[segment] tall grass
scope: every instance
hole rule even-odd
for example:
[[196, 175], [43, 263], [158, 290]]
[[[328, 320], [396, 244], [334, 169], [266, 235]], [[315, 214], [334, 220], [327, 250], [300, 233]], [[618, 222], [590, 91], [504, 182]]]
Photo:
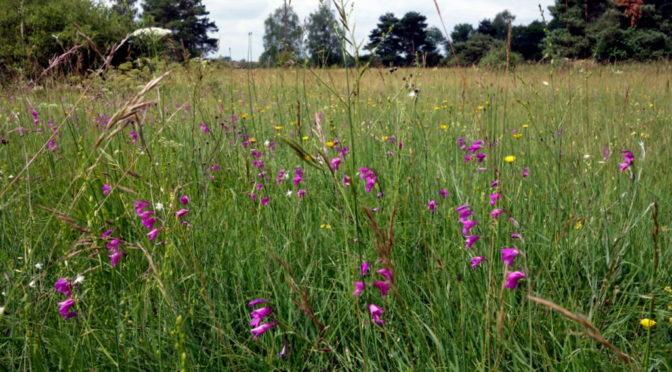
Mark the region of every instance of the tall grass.
[[[583, 67], [555, 66], [522, 67], [509, 74], [474, 69], [368, 70], [355, 91], [356, 71], [289, 69], [243, 71], [218, 67], [193, 66], [176, 69], [138, 96], [150, 78], [109, 71], [104, 79], [5, 91], [0, 100], [0, 135], [8, 142], [0, 146], [0, 268], [1, 272], [0, 365], [5, 370], [527, 370], [672, 369], [671, 294], [663, 289], [672, 283], [670, 272], [670, 139], [667, 126], [672, 120], [669, 68], [668, 64]], [[268, 298], [277, 325], [255, 340], [250, 334], [248, 300]], [[393, 268], [393, 287], [385, 298], [370, 285], [359, 298], [352, 294], [362, 260], [373, 263], [366, 283], [383, 279], [374, 270]], [[516, 246], [521, 253], [514, 268], [527, 274], [516, 290], [504, 289], [500, 249]], [[65, 277], [72, 281], [80, 275], [85, 278], [72, 289], [78, 316], [63, 320], [57, 305], [67, 297], [53, 289], [55, 280]], [[470, 204], [481, 239], [467, 251], [455, 207]], [[132, 202], [147, 200], [164, 230], [151, 243]], [[456, 140], [485, 140], [484, 163], [466, 162]], [[119, 265], [111, 267], [103, 231], [123, 240]], [[362, 166], [374, 171], [378, 181], [368, 194], [358, 171]], [[507, 211], [494, 221], [488, 196], [496, 189], [503, 195], [495, 205]], [[328, 168], [340, 145], [351, 149], [338, 170]], [[626, 172], [618, 172], [623, 150], [633, 151], [636, 161]], [[383, 326], [372, 322], [368, 304], [381, 306]], [[470, 256], [486, 256], [479, 268], [470, 269]], [[596, 340], [594, 331], [633, 362]], [[299, 167], [305, 173], [299, 187], [291, 183]], [[649, 330], [639, 324], [643, 317], [658, 322]], [[530, 301], [527, 296], [548, 300], [555, 308]], [[56, 136], [46, 123], [50, 119], [60, 127]], [[190, 209], [181, 220], [174, 215], [180, 208]], [[290, 178], [275, 183], [281, 168]], [[191, 199], [185, 207], [178, 201], [183, 194]], [[431, 199], [439, 204], [434, 212], [427, 208]], [[113, 189], [107, 196], [102, 193], [104, 183]], [[317, 113], [322, 114], [321, 129], [316, 128]], [[349, 188], [342, 181], [346, 174], [352, 179]], [[443, 188], [449, 192], [444, 200], [437, 192]], [[117, 113], [114, 124], [102, 122]], [[129, 131], [140, 136], [133, 144]], [[263, 160], [263, 171], [252, 162]], [[286, 343], [286, 356], [277, 356]], [[36, 125], [31, 110], [40, 115]]]

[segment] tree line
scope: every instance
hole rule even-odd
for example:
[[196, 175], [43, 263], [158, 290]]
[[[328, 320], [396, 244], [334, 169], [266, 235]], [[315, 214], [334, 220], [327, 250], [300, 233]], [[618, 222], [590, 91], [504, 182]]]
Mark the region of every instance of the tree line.
[[[541, 19], [525, 25], [512, 25], [516, 15], [503, 11], [474, 25], [463, 23], [457, 24], [447, 36], [438, 27], [428, 25], [426, 16], [413, 10], [399, 17], [387, 11], [381, 15], [375, 28], [369, 32], [361, 58], [383, 66], [434, 66], [477, 65], [496, 66], [505, 63], [544, 62], [562, 59], [594, 59], [601, 62], [614, 62], [628, 60], [644, 61], [670, 58], [672, 54], [672, 0], [557, 0], [548, 9], [549, 20], [544, 19], [544, 11], [540, 9]], [[176, 61], [182, 61], [195, 57], [206, 57], [217, 49], [217, 40], [207, 35], [218, 30], [201, 0], [144, 0], [141, 5], [135, 0], [113, 0], [106, 3], [94, 0], [1, 0], [0, 8], [0, 73], [33, 76], [57, 62], [64, 72], [85, 72], [100, 64], [106, 52], [134, 31], [148, 27], [158, 27], [168, 30], [163, 49], [150, 51], [138, 38], [129, 38], [117, 51], [112, 64], [117, 65], [129, 61], [136, 61], [154, 52]], [[259, 62], [265, 66], [277, 66], [289, 63], [307, 63], [313, 66], [333, 66], [354, 63], [345, 50], [343, 22], [325, 0], [303, 21], [287, 2], [269, 14], [264, 23], [263, 52]]]
[[[413, 10], [399, 18], [389, 11], [381, 15], [375, 28], [370, 31], [362, 58], [386, 66], [401, 66], [474, 65], [497, 66], [507, 63], [538, 62], [566, 59], [594, 59], [600, 62], [613, 62], [629, 60], [643, 61], [670, 58], [672, 54], [672, 0], [556, 0], [554, 5], [549, 7], [550, 21], [545, 20], [544, 11], [540, 8], [541, 19], [525, 25], [513, 25], [516, 16], [505, 10], [474, 25], [463, 23], [455, 25], [447, 40], [439, 28], [427, 25], [427, 17]], [[333, 11], [327, 3], [321, 3], [303, 24], [293, 8], [286, 2], [269, 15], [265, 22], [264, 51], [260, 58], [262, 65], [273, 66], [306, 61], [313, 65], [332, 65], [348, 63], [342, 52], [343, 31]]]
[[209, 32], [217, 31], [216, 24], [208, 19], [209, 14], [200, 0], [143, 0], [141, 6], [134, 0], [116, 0], [106, 3], [90, 0], [1, 0], [0, 6], [0, 75], [35, 76], [56, 61], [65, 72], [85, 72], [94, 67], [100, 65], [110, 49], [138, 29], [156, 27], [167, 30], [169, 35], [164, 37], [162, 50], [148, 51], [140, 37], [130, 37], [118, 49], [114, 56], [113, 65], [135, 60], [155, 52], [177, 61], [203, 56], [216, 49], [217, 40], [208, 36]]

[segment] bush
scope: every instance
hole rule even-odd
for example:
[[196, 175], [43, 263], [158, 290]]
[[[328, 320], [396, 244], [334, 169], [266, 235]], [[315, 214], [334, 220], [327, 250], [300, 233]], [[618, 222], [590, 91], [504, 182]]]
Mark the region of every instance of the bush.
[[[493, 48], [481, 59], [478, 65], [482, 67], [495, 68], [506, 68], [506, 52], [505, 48]], [[509, 66], [514, 66], [519, 64], [523, 62], [524, 60], [523, 56], [519, 53], [511, 51], [509, 57]]]

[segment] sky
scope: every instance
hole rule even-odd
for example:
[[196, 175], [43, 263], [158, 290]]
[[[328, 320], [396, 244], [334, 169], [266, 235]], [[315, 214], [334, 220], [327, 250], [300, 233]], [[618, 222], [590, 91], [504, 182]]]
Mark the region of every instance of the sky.
[[[252, 61], [256, 61], [263, 50], [264, 21], [273, 10], [283, 5], [283, 0], [202, 0], [210, 14], [209, 18], [216, 23], [220, 31], [210, 35], [220, 40], [220, 49], [215, 55], [230, 56], [235, 60], [248, 59], [248, 54], [251, 46]], [[546, 20], [551, 19], [547, 7], [553, 4], [555, 0], [437, 0], [449, 33], [457, 23], [469, 23], [476, 27], [483, 18], [493, 18], [499, 11], [508, 10], [516, 17], [514, 24], [527, 24], [535, 20], [540, 20], [539, 3], [543, 7]], [[426, 16], [428, 25], [442, 28], [433, 0], [359, 0], [349, 2], [353, 5], [352, 20], [355, 25], [355, 33], [358, 41], [366, 40], [370, 31], [376, 27], [378, 17], [386, 12], [392, 12], [400, 19], [407, 11], [416, 11]], [[319, 6], [319, 0], [292, 0], [291, 5], [303, 22]]]

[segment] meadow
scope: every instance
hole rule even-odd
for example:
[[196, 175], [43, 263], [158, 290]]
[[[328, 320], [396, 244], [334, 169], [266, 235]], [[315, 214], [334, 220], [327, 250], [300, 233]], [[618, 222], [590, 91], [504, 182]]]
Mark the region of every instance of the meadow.
[[0, 370], [26, 371], [269, 370], [304, 371], [542, 370], [595, 371], [672, 369], [671, 180], [672, 66], [661, 64], [523, 66], [509, 73], [476, 69], [239, 69], [193, 64], [164, 71], [109, 71], [103, 76], [7, 87], [0, 97]]

